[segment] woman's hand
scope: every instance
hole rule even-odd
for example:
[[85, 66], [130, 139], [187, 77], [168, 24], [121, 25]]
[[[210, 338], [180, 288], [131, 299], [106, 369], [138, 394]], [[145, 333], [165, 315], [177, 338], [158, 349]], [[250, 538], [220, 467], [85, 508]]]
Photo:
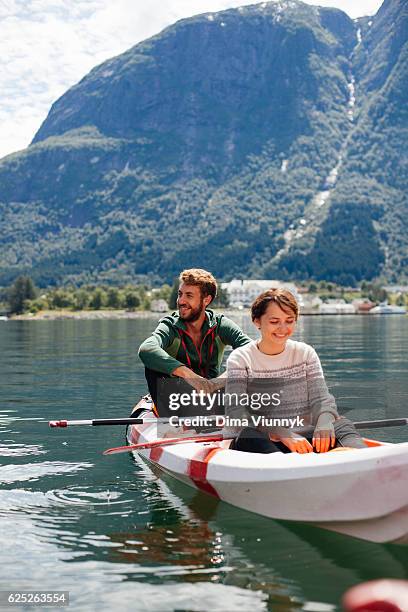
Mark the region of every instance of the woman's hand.
[[316, 451], [321, 453], [326, 452], [335, 446], [336, 440], [333, 422], [334, 423], [335, 418], [333, 414], [327, 412], [321, 414], [319, 417], [314, 431], [312, 443]]
[[313, 448], [309, 441], [305, 438], [293, 432], [289, 432], [289, 435], [280, 435], [272, 434], [269, 438], [273, 441], [279, 441], [283, 443], [292, 452], [296, 452], [301, 454], [313, 452]]

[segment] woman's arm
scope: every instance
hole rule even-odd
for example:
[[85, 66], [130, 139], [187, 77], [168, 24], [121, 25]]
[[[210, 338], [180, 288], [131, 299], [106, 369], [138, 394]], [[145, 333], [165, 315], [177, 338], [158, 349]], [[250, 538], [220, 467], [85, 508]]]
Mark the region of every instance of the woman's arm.
[[315, 428], [313, 436], [313, 447], [319, 452], [325, 452], [334, 446], [336, 441], [333, 422], [339, 417], [337, 410], [335, 399], [328, 389], [319, 357], [314, 349], [310, 346], [310, 353], [307, 360], [306, 369], [308, 396], [308, 402], [311, 412], [311, 421]]
[[306, 373], [308, 396], [308, 403], [311, 413], [311, 421], [314, 426], [322, 413], [329, 413], [334, 417], [334, 421], [339, 416], [337, 410], [335, 398], [329, 391], [325, 380], [323, 371], [320, 360], [315, 350], [311, 346], [309, 352], [306, 364]]
[[[244, 359], [237, 351], [233, 351], [228, 358], [226, 364], [226, 382], [224, 396], [225, 416], [229, 418], [235, 418], [242, 419], [247, 416], [246, 410], [243, 406], [242, 399], [248, 392], [248, 369]], [[238, 425], [237, 432], [241, 429]]]

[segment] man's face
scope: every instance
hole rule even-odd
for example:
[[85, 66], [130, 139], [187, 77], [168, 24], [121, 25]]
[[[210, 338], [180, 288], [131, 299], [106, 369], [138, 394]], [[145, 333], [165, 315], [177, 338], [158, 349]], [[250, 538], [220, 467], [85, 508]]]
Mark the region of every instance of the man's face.
[[207, 296], [203, 298], [199, 287], [194, 285], [190, 285], [183, 283], [179, 286], [177, 304], [180, 316], [183, 321], [188, 322], [196, 321], [201, 315], [211, 299]]

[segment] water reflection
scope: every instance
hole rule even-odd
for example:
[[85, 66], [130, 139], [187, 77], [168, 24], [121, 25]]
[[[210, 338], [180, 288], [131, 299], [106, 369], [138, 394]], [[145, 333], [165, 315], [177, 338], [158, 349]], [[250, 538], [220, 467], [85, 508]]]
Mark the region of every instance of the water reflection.
[[[297, 523], [274, 521], [247, 513], [193, 490], [163, 474], [157, 484], [163, 496], [178, 514], [177, 522], [149, 526], [158, 538], [151, 547], [152, 536], [138, 532], [138, 555], [142, 555], [144, 563], [155, 561], [173, 563], [178, 550], [182, 551], [190, 567], [194, 560], [204, 568], [209, 566], [213, 574], [212, 579], [225, 584], [235, 584], [263, 592], [268, 595], [270, 606], [278, 605], [290, 611], [296, 601], [301, 605], [311, 601], [336, 604], [345, 590], [357, 582], [381, 577], [385, 575], [400, 578], [408, 578], [408, 549], [392, 545], [384, 546], [361, 541]], [[176, 542], [168, 539], [169, 531], [175, 534]], [[131, 539], [131, 534], [122, 534], [125, 541]], [[115, 541], [120, 539], [115, 533]], [[192, 579], [197, 579], [197, 571]], [[160, 557], [156, 559], [157, 549]]]
[[[87, 609], [96, 603], [104, 609], [110, 609], [119, 599], [122, 609], [153, 610], [180, 610], [227, 611], [250, 607], [255, 610], [265, 610], [265, 598], [262, 593], [247, 591], [236, 585], [230, 585], [227, 589], [208, 582], [212, 572], [207, 569], [215, 561], [208, 555], [198, 562], [197, 554], [207, 543], [210, 531], [201, 521], [191, 528], [176, 522], [175, 527], [159, 527], [156, 536], [154, 523], [141, 521], [135, 532], [118, 535], [117, 529], [121, 521], [115, 520], [113, 534], [98, 533], [88, 527], [99, 525], [92, 510], [84, 504], [70, 504], [50, 492], [45, 493], [20, 490], [0, 491], [0, 514], [9, 520], [10, 526], [2, 545], [7, 548], [11, 565], [7, 572], [7, 578], [0, 578], [0, 585], [12, 584], [19, 588], [33, 588], [34, 583], [45, 589], [69, 590], [76, 610]], [[140, 547], [143, 557], [129, 561], [124, 547]], [[158, 500], [157, 488], [154, 486], [151, 492], [152, 507], [148, 519], [153, 520]], [[169, 556], [159, 551], [164, 540], [171, 547], [177, 546]], [[173, 502], [168, 502], [168, 510], [174, 509]], [[91, 499], [101, 499], [95, 491]], [[173, 526], [177, 512], [173, 516], [170, 522]], [[161, 493], [160, 504], [163, 509], [163, 497]], [[135, 588], [137, 588], [137, 602], [135, 605]], [[174, 584], [175, 578], [184, 582]], [[173, 537], [177, 531], [181, 537]], [[83, 494], [78, 499], [84, 501]]]

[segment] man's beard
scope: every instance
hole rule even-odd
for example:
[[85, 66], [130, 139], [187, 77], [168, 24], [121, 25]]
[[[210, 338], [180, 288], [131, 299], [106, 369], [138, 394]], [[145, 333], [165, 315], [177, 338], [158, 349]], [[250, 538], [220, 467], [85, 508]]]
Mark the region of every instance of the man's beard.
[[188, 315], [184, 316], [183, 317], [180, 313], [180, 308], [179, 310], [179, 314], [181, 319], [185, 322], [193, 322], [197, 320], [201, 315], [204, 309], [204, 303], [202, 298], [198, 307], [190, 310]]

